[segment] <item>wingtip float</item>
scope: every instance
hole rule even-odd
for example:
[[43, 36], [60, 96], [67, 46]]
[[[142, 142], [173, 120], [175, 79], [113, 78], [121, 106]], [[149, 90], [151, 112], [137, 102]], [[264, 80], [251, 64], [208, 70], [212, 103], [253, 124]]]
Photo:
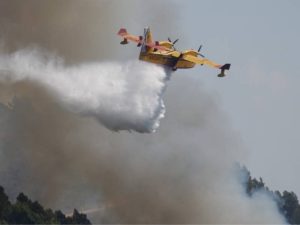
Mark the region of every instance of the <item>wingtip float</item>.
[[192, 49], [183, 51], [178, 51], [174, 46], [178, 39], [172, 42], [170, 38], [165, 41], [153, 41], [152, 34], [150, 31], [150, 28], [145, 28], [143, 36], [136, 36], [128, 33], [125, 28], [121, 28], [117, 34], [124, 39], [119, 43], [123, 45], [128, 44], [128, 40], [129, 41], [136, 43], [137, 47], [141, 47], [139, 58], [141, 60], [170, 67], [174, 72], [178, 69], [184, 69], [193, 68], [197, 64], [203, 65], [207, 65], [214, 68], [220, 69], [221, 71], [218, 77], [225, 77], [225, 71], [230, 69], [231, 64], [227, 64], [221, 65], [214, 62], [205, 58], [203, 54], [200, 53], [202, 46], [202, 44], [197, 51]]

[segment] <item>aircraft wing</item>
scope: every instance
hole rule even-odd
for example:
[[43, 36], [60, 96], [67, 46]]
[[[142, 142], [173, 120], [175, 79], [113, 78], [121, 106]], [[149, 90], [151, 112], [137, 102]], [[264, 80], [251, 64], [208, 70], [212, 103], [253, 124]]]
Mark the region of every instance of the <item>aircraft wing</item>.
[[221, 65], [220, 65], [209, 60], [205, 58], [201, 58], [186, 54], [185, 54], [181, 57], [186, 60], [194, 63], [203, 65], [204, 64], [214, 68], [219, 68], [219, 69], [223, 66]]
[[227, 64], [221, 65], [217, 64], [214, 62], [204, 58], [198, 58], [198, 57], [186, 54], [185, 54], [181, 57], [184, 59], [191, 62], [198, 64], [204, 65], [204, 64], [214, 68], [217, 68], [221, 70], [220, 74], [218, 74], [218, 77], [224, 77], [225, 75], [225, 70], [229, 70], [231, 65], [232, 64]]
[[[178, 58], [182, 55], [181, 54], [180, 52], [168, 49], [164, 49], [163, 51], [154, 52], [154, 54], [162, 55], [167, 56], [172, 56]], [[162, 47], [164, 46], [159, 46]]]

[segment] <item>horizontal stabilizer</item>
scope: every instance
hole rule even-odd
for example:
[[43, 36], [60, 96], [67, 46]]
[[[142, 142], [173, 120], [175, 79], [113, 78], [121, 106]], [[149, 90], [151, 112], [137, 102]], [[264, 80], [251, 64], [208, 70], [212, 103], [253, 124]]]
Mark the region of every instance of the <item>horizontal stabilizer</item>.
[[223, 70], [229, 70], [231, 65], [232, 64], [224, 64], [223, 67], [222, 65], [220, 69]]

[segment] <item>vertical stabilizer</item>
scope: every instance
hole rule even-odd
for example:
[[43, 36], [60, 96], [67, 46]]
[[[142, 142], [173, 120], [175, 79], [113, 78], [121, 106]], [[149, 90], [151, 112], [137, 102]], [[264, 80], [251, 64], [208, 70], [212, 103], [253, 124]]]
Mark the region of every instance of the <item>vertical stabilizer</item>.
[[144, 29], [144, 36], [143, 40], [144, 40], [142, 45], [141, 52], [141, 53], [145, 53], [150, 52], [154, 50], [152, 47], [147, 46], [147, 44], [152, 44], [153, 42], [152, 35], [149, 27], [145, 28]]

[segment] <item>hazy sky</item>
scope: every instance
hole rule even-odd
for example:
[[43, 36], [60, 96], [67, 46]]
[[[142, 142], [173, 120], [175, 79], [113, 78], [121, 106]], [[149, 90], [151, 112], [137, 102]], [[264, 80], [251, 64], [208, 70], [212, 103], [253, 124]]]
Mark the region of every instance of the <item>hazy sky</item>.
[[207, 57], [220, 63], [232, 62], [232, 67], [226, 79], [217, 79], [215, 70], [204, 68], [196, 68], [192, 71], [177, 72], [178, 77], [187, 73], [192, 73], [198, 76], [197, 80], [202, 83], [204, 87], [214, 93], [231, 122], [234, 128], [240, 136], [247, 153], [244, 163], [256, 177], [261, 176], [271, 189], [291, 190], [300, 196], [300, 182], [296, 173], [300, 168], [299, 160], [300, 152], [299, 144], [300, 112], [299, 95], [300, 69], [299, 58], [300, 46], [299, 42], [300, 32], [299, 24], [300, 18], [300, 1], [277, 1], [273, 0], [251, 1], [228, 0], [224, 1], [206, 1], [191, 0], [177, 3], [181, 8], [179, 28], [184, 30], [184, 34], [180, 34], [181, 39], [178, 44], [179, 48], [191, 47], [196, 48], [203, 43], [203, 54]]
[[[87, 36], [82, 30], [89, 30], [86, 26], [87, 22], [77, 14], [78, 3], [74, 4], [68, 15], [59, 7], [49, 7], [49, 12], [56, 10], [60, 16], [49, 21], [47, 15], [40, 14], [33, 8], [34, 15], [38, 17], [40, 21], [26, 20], [20, 20], [25, 28], [30, 22], [37, 27], [35, 40], [29, 31], [25, 37], [25, 44], [36, 41], [44, 47], [51, 50], [53, 46], [60, 47], [57, 53], [65, 57], [71, 54], [78, 56], [72, 58], [76, 62], [95, 60], [103, 49], [101, 45], [97, 45], [99, 37], [105, 38], [118, 30], [120, 26], [126, 26], [130, 32], [137, 34], [142, 31], [142, 26], [151, 26], [155, 40], [166, 39], [169, 35], [173, 40], [180, 39], [176, 45], [179, 49], [192, 48], [196, 49], [203, 43], [202, 53], [208, 58], [220, 63], [231, 63], [232, 65], [227, 77], [220, 79], [216, 76], [218, 71], [205, 67], [197, 67], [191, 70], [178, 70], [173, 77], [174, 83], [177, 76], [193, 75], [196, 82], [215, 97], [234, 128], [246, 150], [244, 163], [256, 177], [261, 176], [271, 189], [293, 190], [300, 196], [300, 183], [296, 172], [300, 167], [298, 161], [299, 155], [299, 145], [298, 136], [300, 124], [299, 119], [300, 109], [298, 98], [300, 91], [298, 87], [300, 66], [298, 62], [300, 47], [299, 41], [300, 31], [299, 25], [300, 17], [299, 13], [300, 2], [296, 0], [292, 1], [263, 0], [251, 1], [229, 0], [210, 1], [192, 0], [183, 1], [179, 0], [167, 2], [153, 1], [144, 7], [139, 7], [134, 1], [114, 2], [108, 6], [121, 11], [113, 17], [117, 22], [110, 21], [114, 26], [108, 25], [97, 30], [98, 24], [102, 17], [101, 8], [96, 8], [90, 14], [96, 18], [97, 23], [89, 25], [95, 29], [94, 33]], [[68, 24], [71, 19], [84, 23], [70, 27], [75, 31], [70, 33], [85, 40], [84, 48], [73, 48], [69, 39], [58, 35], [64, 32], [55, 33], [55, 26], [49, 26], [58, 21], [62, 24]], [[134, 58], [138, 53], [133, 45], [128, 47], [124, 54], [115, 54], [115, 49], [120, 50], [124, 46], [114, 45], [111, 52], [106, 52], [107, 59], [116, 59], [128, 57]], [[22, 19], [22, 13], [14, 15], [9, 11], [2, 11], [3, 17], [13, 15], [11, 21]], [[122, 13], [122, 7], [129, 7], [130, 15]], [[14, 28], [15, 23], [8, 23], [10, 27], [3, 30], [8, 31]], [[53, 37], [45, 43], [41, 41], [48, 35]], [[151, 17], [149, 12], [154, 11], [157, 16]], [[159, 11], [151, 5], [162, 6]], [[119, 38], [116, 34], [114, 42], [119, 43]], [[48, 24], [41, 30], [42, 24]], [[65, 7], [70, 2], [64, 1]], [[34, 6], [29, 4], [27, 8]]]
[[[16, 0], [11, 3], [0, 1], [1, 32], [0, 37], [0, 51], [14, 51], [36, 44], [64, 58], [67, 65], [115, 60], [123, 62], [128, 59], [137, 59], [138, 51], [135, 45], [119, 46], [120, 38], [115, 34], [122, 25], [134, 34], [142, 34], [144, 26], [151, 26], [155, 41], [168, 38], [180, 39], [176, 45], [177, 49], [196, 48], [203, 43], [202, 54], [219, 63], [231, 63], [232, 67], [226, 78], [217, 78], [218, 70], [199, 66], [190, 70], [179, 70], [172, 75], [164, 96], [166, 101], [166, 117], [162, 121], [158, 132], [152, 135], [144, 135], [121, 132], [113, 135], [107, 130], [103, 131], [104, 135], [111, 135], [106, 142], [99, 142], [98, 135], [103, 133], [82, 131], [83, 142], [79, 142], [78, 152], [82, 154], [85, 144], [93, 149], [101, 143], [101, 152], [110, 149], [109, 153], [116, 157], [116, 165], [131, 164], [131, 155], [126, 155], [124, 149], [139, 151], [147, 143], [146, 152], [155, 156], [153, 161], [149, 160], [149, 166], [158, 169], [149, 174], [159, 174], [157, 184], [174, 173], [175, 178], [182, 175], [176, 171], [190, 165], [184, 158], [191, 159], [196, 177], [201, 176], [204, 191], [198, 191], [206, 197], [208, 179], [213, 184], [221, 182], [224, 176], [215, 177], [214, 172], [219, 171], [223, 172], [222, 165], [231, 160], [233, 155], [236, 160], [240, 159], [239, 153], [244, 152], [245, 156], [241, 163], [246, 165], [255, 177], [261, 176], [271, 189], [295, 191], [300, 197], [300, 182], [296, 174], [298, 167], [298, 145], [297, 135], [299, 126], [298, 85], [300, 80], [298, 76], [300, 67], [297, 63], [299, 48], [299, 1], [239, 1], [223, 1], [177, 0], [163, 1], [159, 0], [147, 1], [103, 1], [99, 4], [95, 1], [42, 1], [34, 0], [21, 4], [21, 0]], [[45, 139], [31, 136], [33, 145], [28, 147], [32, 155], [37, 158], [30, 168], [41, 183], [53, 172], [59, 176], [46, 184], [46, 190], [59, 197], [59, 190], [66, 190], [64, 181], [70, 171], [76, 179], [77, 175], [72, 169], [73, 161], [68, 160], [69, 152], [73, 145], [66, 147], [63, 133], [69, 133], [69, 126], [64, 127], [66, 118], [74, 121], [74, 126], [80, 123], [68, 114], [54, 116], [53, 122], [42, 113], [41, 119], [47, 123], [32, 123], [34, 132], [37, 128]], [[109, 168], [114, 171], [113, 163], [101, 156], [101, 164], [96, 160], [81, 173], [86, 176], [96, 190], [100, 182], [110, 190], [110, 174], [107, 179], [98, 181], [99, 172]], [[166, 152], [170, 158], [172, 166], [168, 167], [163, 177], [158, 173], [165, 171], [164, 167], [153, 167]], [[184, 169], [185, 179], [180, 179], [188, 189], [183, 190], [200, 190], [193, 184], [194, 176]], [[42, 170], [36, 170], [46, 157], [33, 151], [45, 147], [45, 152], [51, 156]], [[23, 128], [22, 121], [32, 117], [16, 116], [15, 125]], [[52, 168], [56, 159], [69, 161], [62, 167]], [[113, 177], [123, 179], [128, 171], [122, 170], [121, 176], [117, 171]], [[53, 143], [59, 143], [56, 152], [48, 151]], [[52, 195], [43, 194], [47, 201], [52, 202]], [[182, 160], [173, 160], [176, 150]], [[135, 182], [139, 183], [139, 179], [132, 179], [130, 183], [122, 181], [125, 185]], [[217, 195], [218, 202], [224, 202], [223, 206], [228, 209], [228, 202], [221, 201]], [[143, 200], [143, 196], [152, 196], [153, 190], [149, 188], [150, 195], [141, 194]], [[77, 156], [74, 165], [78, 165], [81, 158]], [[241, 146], [242, 151], [235, 151], [235, 146]], [[106, 199], [112, 199], [114, 195], [107, 191], [109, 195]], [[191, 204], [193, 210], [197, 211], [194, 215], [199, 216], [197, 209]], [[147, 201], [137, 201], [137, 206], [143, 203]], [[149, 183], [147, 176], [140, 176]], [[161, 208], [154, 207], [159, 214]], [[151, 152], [152, 148], [161, 153]], [[90, 127], [85, 123], [82, 128]], [[55, 134], [53, 139], [48, 133]], [[27, 187], [33, 184], [26, 182]], [[133, 170], [139, 174], [140, 170]], [[92, 139], [83, 139], [91, 136]], [[52, 105], [46, 105], [46, 109]]]

